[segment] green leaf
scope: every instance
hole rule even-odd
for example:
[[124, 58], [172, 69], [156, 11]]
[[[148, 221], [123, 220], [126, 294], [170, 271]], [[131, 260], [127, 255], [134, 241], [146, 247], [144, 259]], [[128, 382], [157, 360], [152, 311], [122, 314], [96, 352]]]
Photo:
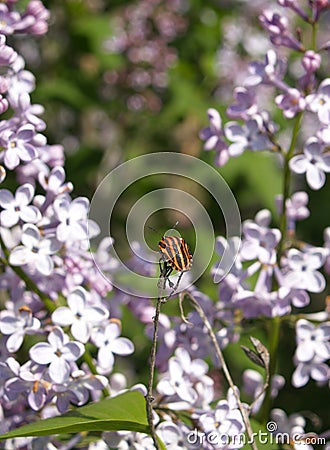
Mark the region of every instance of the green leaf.
[[140, 432], [149, 434], [149, 428], [146, 415], [145, 402], [145, 398], [140, 392], [134, 391], [130, 391], [112, 398], [78, 408], [60, 416], [38, 421], [21, 427], [4, 434], [0, 435], [0, 440], [17, 437], [54, 435], [52, 434], [74, 433], [90, 431], [116, 431], [123, 430]]

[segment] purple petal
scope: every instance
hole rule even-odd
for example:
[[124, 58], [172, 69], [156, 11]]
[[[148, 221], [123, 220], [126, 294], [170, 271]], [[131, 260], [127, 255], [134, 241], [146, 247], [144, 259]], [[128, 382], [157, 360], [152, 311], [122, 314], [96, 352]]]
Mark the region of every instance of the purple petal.
[[292, 385], [297, 388], [301, 387], [305, 385], [306, 385], [309, 380], [309, 367], [304, 364], [298, 364], [298, 365], [292, 376]]
[[19, 214], [13, 209], [9, 209], [1, 211], [0, 216], [0, 222], [3, 227], [9, 228], [16, 224], [18, 222], [19, 218]]
[[52, 258], [48, 255], [44, 255], [39, 253], [38, 257], [35, 260], [35, 266], [38, 271], [42, 274], [47, 276], [51, 274], [54, 267], [54, 264]]
[[90, 333], [91, 329], [90, 325], [83, 320], [75, 320], [72, 325], [71, 330], [71, 332], [74, 338], [83, 343], [87, 342], [90, 336]]
[[9, 190], [5, 189], [1, 189], [0, 192], [0, 206], [6, 209], [12, 205], [15, 204], [15, 200], [13, 194]]
[[74, 319], [74, 314], [70, 308], [66, 307], [59, 307], [53, 312], [52, 317], [52, 321], [56, 324], [61, 326], [65, 326], [70, 325], [73, 323]]
[[33, 259], [33, 255], [29, 249], [24, 246], [18, 246], [11, 251], [9, 258], [9, 263], [15, 266], [20, 266], [28, 263], [32, 261]]
[[76, 361], [83, 354], [85, 350], [84, 345], [79, 342], [73, 342], [71, 341], [66, 344], [61, 350], [63, 357], [67, 361]]
[[313, 366], [311, 370], [311, 377], [316, 381], [325, 382], [323, 381], [328, 381], [328, 380], [330, 376], [330, 372], [329, 367], [325, 364], [318, 364], [314, 366]]
[[19, 205], [24, 206], [28, 205], [31, 201], [33, 197], [34, 193], [34, 189], [32, 185], [31, 185], [27, 183], [17, 188], [16, 192], [15, 197], [16, 200]]
[[102, 368], [107, 370], [111, 370], [113, 366], [114, 362], [114, 357], [108, 346], [104, 346], [104, 347], [99, 348], [97, 360], [98, 358], [98, 365]]

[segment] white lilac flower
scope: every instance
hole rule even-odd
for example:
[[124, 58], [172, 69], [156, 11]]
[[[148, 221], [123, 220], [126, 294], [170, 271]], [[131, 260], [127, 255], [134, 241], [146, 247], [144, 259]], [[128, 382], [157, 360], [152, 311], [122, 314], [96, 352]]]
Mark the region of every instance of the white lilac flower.
[[57, 227], [56, 234], [58, 240], [62, 242], [71, 241], [84, 241], [97, 235], [99, 231], [97, 224], [93, 220], [88, 220], [88, 216], [90, 204], [88, 199], [84, 197], [79, 197], [71, 201], [67, 197], [55, 199], [54, 205], [54, 209], [57, 217], [60, 223]]
[[289, 162], [290, 169], [294, 172], [300, 174], [306, 173], [306, 179], [308, 184], [312, 189], [317, 190], [321, 188], [325, 183], [325, 173], [330, 172], [330, 152], [324, 153], [324, 145], [319, 142], [316, 138], [312, 137], [306, 142], [303, 154], [295, 155]]
[[82, 343], [74, 341], [70, 341], [68, 335], [64, 334], [61, 328], [57, 327], [48, 335], [48, 343], [38, 343], [31, 347], [29, 354], [31, 359], [35, 362], [42, 365], [49, 365], [49, 374], [52, 380], [56, 383], [62, 383], [68, 379], [71, 373], [70, 362], [73, 362], [80, 358], [84, 352], [84, 346]]
[[310, 378], [320, 383], [325, 384], [330, 380], [330, 369], [323, 359], [316, 356], [313, 359], [307, 362], [299, 362], [295, 361], [297, 364], [296, 368], [292, 376], [292, 385], [297, 388], [301, 387], [307, 384]]
[[306, 362], [312, 359], [315, 355], [324, 360], [330, 359], [330, 322], [318, 325], [317, 327], [312, 323], [304, 319], [297, 320], [296, 328], [297, 350], [296, 348], [295, 356], [299, 362]]
[[23, 342], [25, 334], [32, 334], [40, 328], [40, 322], [37, 318], [33, 317], [31, 309], [26, 306], [22, 306], [16, 312], [12, 311], [4, 310], [0, 312], [0, 331], [5, 335], [9, 335], [11, 336], [7, 339], [6, 346], [9, 352], [16, 352], [21, 346]]
[[90, 337], [93, 325], [98, 325], [109, 317], [109, 312], [101, 305], [93, 305], [88, 303], [86, 290], [80, 287], [79, 287], [70, 293], [67, 299], [68, 307], [60, 307], [55, 310], [52, 315], [52, 320], [56, 325], [65, 326], [71, 325], [71, 332], [74, 338], [83, 343], [86, 343]]
[[35, 223], [41, 219], [41, 214], [37, 207], [29, 204], [33, 198], [34, 194], [34, 187], [27, 183], [18, 187], [14, 196], [9, 190], [5, 189], [0, 190], [0, 206], [4, 209], [0, 213], [0, 222], [3, 227], [11, 227], [18, 223], [20, 219], [24, 222]]
[[320, 85], [317, 92], [313, 94], [308, 95], [306, 98], [307, 106], [310, 111], [317, 113], [319, 120], [322, 124], [329, 125], [330, 123], [330, 78], [326, 78]]
[[29, 224], [24, 224], [22, 231], [21, 241], [23, 245], [19, 245], [13, 249], [9, 257], [9, 263], [15, 266], [21, 266], [27, 264], [33, 264], [38, 271], [44, 275], [48, 275], [52, 272], [54, 265], [51, 255], [57, 252], [61, 246], [55, 237], [42, 237], [42, 236], [39, 230], [35, 225]]
[[325, 252], [323, 248], [311, 248], [303, 252], [296, 249], [289, 249], [286, 260], [286, 266], [287, 272], [283, 276], [283, 285], [290, 288], [301, 289], [311, 292], [321, 292], [324, 290], [326, 283], [324, 277], [317, 269], [323, 266], [325, 259]]
[[98, 348], [98, 358], [97, 356], [98, 366], [102, 372], [106, 373], [111, 371], [114, 363], [114, 354], [121, 355], [128, 355], [134, 353], [134, 345], [128, 338], [120, 337], [121, 329], [120, 325], [116, 320], [111, 322], [95, 328], [92, 333], [92, 339], [94, 343]]

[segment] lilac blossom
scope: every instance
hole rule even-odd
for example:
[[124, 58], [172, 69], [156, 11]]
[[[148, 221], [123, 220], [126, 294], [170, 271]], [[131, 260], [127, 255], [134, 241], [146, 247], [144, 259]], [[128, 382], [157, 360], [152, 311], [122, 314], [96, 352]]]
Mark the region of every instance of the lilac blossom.
[[227, 395], [227, 400], [220, 400], [217, 404], [214, 410], [201, 415], [199, 419], [199, 422], [202, 429], [206, 434], [211, 436], [210, 442], [218, 449], [235, 449], [243, 447], [243, 440], [239, 439], [240, 435], [245, 432], [245, 427], [242, 415], [237, 406], [237, 402], [233, 390], [230, 388]]
[[330, 359], [330, 322], [324, 323], [317, 326], [318, 327], [304, 319], [297, 320], [296, 329], [297, 346], [295, 356], [299, 362], [306, 362], [312, 359], [316, 356], [324, 360]]
[[[185, 409], [201, 401], [203, 408], [213, 400], [213, 380], [206, 375], [208, 367], [204, 360], [199, 359], [191, 360], [187, 351], [183, 348], [178, 348], [175, 353], [174, 357], [170, 358], [168, 368], [168, 373], [163, 375], [157, 386], [158, 392], [166, 397], [166, 403], [169, 403], [177, 409]], [[198, 397], [202, 394], [202, 398]]]
[[277, 13], [269, 10], [265, 10], [259, 17], [260, 22], [263, 27], [269, 32], [271, 42], [276, 46], [284, 46], [294, 50], [300, 51], [304, 50], [302, 43], [297, 40], [288, 29], [288, 19], [284, 16]]
[[205, 141], [204, 149], [208, 151], [213, 149], [217, 151], [216, 162], [217, 165], [221, 166], [225, 165], [229, 158], [228, 147], [224, 139], [224, 135], [223, 130], [221, 117], [217, 110], [210, 108], [207, 112], [210, 123], [209, 127], [204, 128], [200, 133], [200, 138]]
[[23, 245], [20, 245], [14, 248], [11, 253], [9, 259], [10, 264], [17, 266], [21, 266], [27, 264], [32, 264], [42, 275], [48, 275], [52, 272], [54, 265], [53, 259], [50, 256], [58, 251], [61, 245], [54, 236], [44, 237], [43, 238], [39, 230], [35, 225], [29, 224], [25, 224], [22, 229], [21, 241]]
[[303, 437], [306, 433], [305, 431], [306, 421], [302, 415], [296, 413], [289, 416], [282, 410], [278, 408], [272, 410], [270, 414], [271, 420], [275, 422], [277, 426], [274, 434], [279, 440], [279, 444], [287, 445], [290, 443], [290, 439], [293, 440], [293, 445], [295, 450], [313, 450], [313, 446], [304, 441], [304, 439], [302, 443], [296, 441], [297, 436]]
[[252, 116], [257, 113], [258, 109], [256, 102], [256, 98], [255, 93], [253, 89], [247, 89], [244, 87], [237, 87], [234, 91], [234, 95], [236, 102], [231, 105], [227, 108], [227, 114], [229, 118], [247, 120]]
[[43, 367], [31, 361], [27, 361], [19, 370], [16, 377], [10, 378], [5, 384], [5, 393], [9, 400], [14, 401], [18, 399], [20, 394], [26, 395], [29, 406], [35, 411], [40, 410], [45, 404], [52, 384], [51, 381], [45, 372]]
[[23, 342], [25, 334], [34, 334], [40, 328], [41, 324], [39, 320], [33, 316], [32, 312], [30, 308], [26, 306], [21, 306], [16, 312], [10, 311], [5, 310], [0, 312], [0, 331], [5, 335], [11, 336], [7, 339], [6, 346], [9, 352], [16, 352], [21, 346]]
[[[287, 228], [290, 230], [295, 230], [295, 221], [303, 220], [310, 216], [310, 212], [307, 207], [308, 201], [308, 194], [303, 191], [299, 191], [292, 194], [291, 198], [286, 199], [285, 208], [288, 223], [287, 224]], [[276, 197], [276, 204], [279, 214], [283, 213], [282, 212], [282, 208], [283, 198], [281, 194]]]
[[308, 95], [306, 98], [307, 107], [311, 112], [317, 113], [319, 120], [322, 124], [329, 125], [330, 123], [330, 78], [326, 78], [326, 79], [322, 81], [316, 93]]
[[317, 269], [323, 266], [325, 259], [325, 253], [323, 248], [311, 248], [303, 252], [296, 249], [291, 249], [288, 251], [286, 261], [285, 259], [286, 272], [283, 278], [284, 285], [291, 288], [304, 289], [310, 292], [321, 292], [324, 290], [326, 283], [324, 277]]
[[75, 199], [71, 201], [66, 197], [55, 199], [54, 205], [54, 209], [57, 217], [60, 223], [57, 227], [56, 232], [57, 239], [62, 242], [76, 240], [81, 241], [85, 240], [89, 237], [91, 238], [98, 233], [99, 229], [95, 222], [87, 220], [89, 208], [89, 202], [87, 198], [81, 197]]
[[[6, 45], [6, 38], [3, 34], [0, 34], [0, 66], [4, 66], [9, 65], [13, 63], [17, 57], [17, 54], [12, 47]], [[0, 33], [1, 33], [1, 29], [0, 28]]]
[[31, 144], [32, 140], [35, 136], [35, 130], [33, 126], [28, 124], [19, 128], [16, 132], [8, 130], [0, 135], [0, 141], [4, 148], [3, 152], [4, 154], [3, 159], [5, 164], [7, 168], [11, 170], [16, 168], [20, 163], [20, 161], [27, 162], [31, 161], [38, 156], [38, 152], [32, 143]]
[[120, 321], [113, 321], [105, 324], [105, 325], [96, 327], [93, 331], [92, 336], [92, 340], [98, 349], [98, 355], [97, 360], [100, 373], [110, 373], [114, 364], [114, 354], [121, 355], [128, 355], [134, 353], [134, 344], [128, 339], [120, 336], [121, 330]]
[[[265, 394], [260, 395], [264, 384], [263, 377], [260, 373], [255, 370], [251, 369], [246, 369], [243, 374], [243, 391], [250, 396], [255, 400], [259, 395], [259, 397], [254, 406], [252, 411], [255, 413], [259, 410], [264, 400]], [[276, 374], [272, 376], [271, 383], [271, 398], [275, 399], [278, 395], [280, 389], [281, 390], [285, 384], [285, 378], [281, 375]]]
[[229, 155], [235, 157], [239, 156], [247, 149], [254, 151], [266, 150], [272, 147], [272, 145], [267, 136], [263, 127], [263, 122], [261, 116], [257, 115], [247, 121], [242, 125], [236, 122], [229, 122], [225, 124], [224, 132], [227, 139], [233, 143], [228, 147]]
[[52, 315], [52, 320], [56, 325], [65, 326], [71, 325], [71, 332], [74, 338], [83, 343], [86, 343], [90, 337], [93, 325], [99, 325], [100, 323], [108, 318], [109, 312], [101, 305], [95, 305], [89, 304], [86, 290], [80, 287], [71, 292], [67, 299], [68, 307], [63, 306], [56, 309]]
[[252, 221], [246, 221], [243, 226], [244, 239], [242, 244], [241, 253], [242, 260], [249, 260], [258, 259], [261, 263], [268, 264], [274, 264], [276, 260], [276, 247], [280, 240], [281, 236], [281, 231], [275, 228], [272, 229], [261, 227]]
[[18, 187], [14, 196], [9, 190], [5, 189], [0, 190], [0, 207], [4, 208], [0, 213], [0, 221], [2, 226], [7, 227], [11, 227], [17, 224], [20, 219], [24, 222], [35, 223], [41, 220], [41, 214], [37, 207], [29, 205], [34, 196], [34, 187], [27, 183]]
[[56, 327], [48, 334], [48, 343], [39, 343], [32, 346], [29, 353], [31, 359], [35, 362], [42, 365], [49, 365], [49, 374], [52, 380], [56, 383], [62, 383], [67, 380], [71, 372], [70, 363], [76, 361], [84, 352], [84, 347], [82, 343], [74, 341], [70, 341], [68, 335], [64, 334], [61, 328]]
[[306, 105], [305, 99], [299, 90], [294, 88], [290, 88], [283, 94], [279, 95], [275, 98], [275, 102], [278, 107], [283, 110], [284, 116], [289, 119], [293, 118], [296, 114], [304, 110]]
[[317, 190], [321, 188], [325, 183], [325, 173], [330, 172], [330, 152], [324, 153], [324, 147], [316, 138], [312, 137], [306, 142], [303, 154], [294, 156], [290, 161], [289, 165], [291, 170], [299, 174], [306, 173], [306, 179], [308, 184], [312, 189]]
[[286, 63], [283, 59], [279, 58], [276, 52], [272, 49], [267, 52], [265, 58], [265, 62], [256, 61], [252, 62], [249, 66], [249, 70], [250, 74], [246, 79], [244, 85], [248, 87], [255, 86], [262, 84], [269, 84], [277, 86], [281, 89], [284, 85], [282, 80], [286, 70]]
[[297, 388], [301, 387], [307, 384], [310, 378], [314, 380], [323, 384], [327, 383], [330, 379], [330, 370], [328, 366], [322, 358], [315, 356], [311, 361], [302, 362], [296, 361], [296, 368], [292, 376], [292, 385]]

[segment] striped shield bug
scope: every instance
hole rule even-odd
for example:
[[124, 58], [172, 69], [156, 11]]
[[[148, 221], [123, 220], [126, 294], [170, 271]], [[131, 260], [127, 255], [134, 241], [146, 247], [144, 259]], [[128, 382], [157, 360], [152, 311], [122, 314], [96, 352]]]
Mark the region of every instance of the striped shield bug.
[[[163, 289], [165, 289], [166, 281], [168, 281], [169, 287], [173, 289], [172, 294], [177, 289], [184, 272], [189, 271], [192, 265], [192, 257], [188, 245], [182, 237], [174, 236], [163, 236], [158, 245], [161, 256], [159, 261], [160, 269], [160, 278], [158, 286]], [[169, 279], [169, 277], [173, 270], [176, 270], [179, 274], [178, 280], [175, 286]]]

